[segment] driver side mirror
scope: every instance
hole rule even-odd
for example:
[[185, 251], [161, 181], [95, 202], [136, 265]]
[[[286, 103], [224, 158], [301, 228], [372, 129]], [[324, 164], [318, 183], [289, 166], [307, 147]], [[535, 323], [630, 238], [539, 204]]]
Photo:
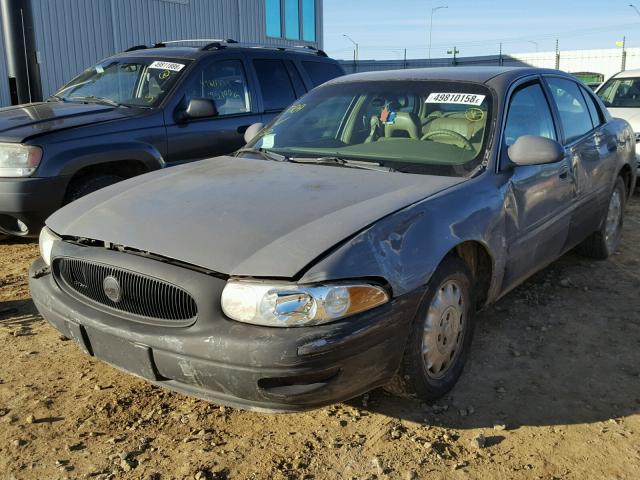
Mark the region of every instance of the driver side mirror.
[[247, 128], [244, 134], [244, 139], [247, 144], [253, 140], [263, 128], [265, 124], [261, 123], [254, 123]]
[[178, 118], [182, 121], [186, 121], [194, 119], [209, 118], [217, 116], [218, 112], [214, 101], [208, 98], [192, 98], [189, 102], [185, 110], [181, 111]]
[[512, 145], [508, 147], [508, 157], [516, 166], [537, 165], [548, 164], [561, 161], [565, 156], [565, 151], [561, 144], [554, 140], [539, 136], [527, 135], [522, 135]]

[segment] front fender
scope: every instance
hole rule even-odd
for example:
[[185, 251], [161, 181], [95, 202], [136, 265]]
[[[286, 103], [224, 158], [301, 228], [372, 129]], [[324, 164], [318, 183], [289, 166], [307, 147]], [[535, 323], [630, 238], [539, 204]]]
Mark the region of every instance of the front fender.
[[74, 148], [58, 153], [59, 159], [52, 158], [46, 159], [48, 163], [59, 166], [58, 172], [53, 175], [72, 175], [83, 168], [94, 165], [125, 160], [130, 161], [140, 161], [149, 171], [159, 169], [165, 167], [165, 162], [160, 152], [152, 145], [140, 142], [124, 142], [126, 143], [108, 144], [101, 143]]
[[502, 189], [496, 187], [490, 176], [483, 179], [471, 180], [443, 194], [429, 198], [386, 217], [347, 240], [313, 264], [301, 276], [300, 283], [306, 283], [345, 279], [364, 278], [384, 279], [392, 289], [394, 297], [410, 292], [426, 284], [446, 255], [457, 246], [466, 241], [475, 241], [484, 246], [493, 260], [493, 273], [489, 290], [489, 300], [497, 297], [502, 280], [506, 259]]

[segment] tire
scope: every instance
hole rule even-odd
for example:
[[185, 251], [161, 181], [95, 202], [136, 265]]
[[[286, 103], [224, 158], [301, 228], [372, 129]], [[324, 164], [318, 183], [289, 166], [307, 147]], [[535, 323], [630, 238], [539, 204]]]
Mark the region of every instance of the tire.
[[[454, 386], [462, 372], [469, 352], [474, 330], [474, 300], [472, 276], [466, 264], [460, 258], [451, 256], [444, 259], [430, 281], [413, 323], [411, 332], [398, 373], [386, 389], [395, 394], [407, 397], [417, 397], [425, 401], [433, 401], [448, 393]], [[456, 338], [456, 343], [452, 344], [452, 337]], [[435, 324], [436, 328], [427, 328]], [[455, 322], [457, 315], [460, 322]]]
[[578, 246], [578, 252], [585, 256], [596, 259], [605, 260], [614, 253], [620, 241], [623, 226], [624, 210], [626, 203], [626, 190], [624, 182], [621, 177], [617, 177], [612, 193], [610, 197], [606, 215], [599, 230], [590, 235], [583, 243]]
[[70, 203], [84, 196], [108, 186], [124, 180], [124, 178], [117, 175], [107, 174], [98, 174], [85, 177], [82, 177], [71, 182], [65, 198], [65, 204]]

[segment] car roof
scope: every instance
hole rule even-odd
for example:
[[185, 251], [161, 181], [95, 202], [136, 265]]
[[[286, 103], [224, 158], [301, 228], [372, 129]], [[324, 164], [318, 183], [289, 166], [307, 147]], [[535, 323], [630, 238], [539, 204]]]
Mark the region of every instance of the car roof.
[[440, 67], [413, 69], [366, 72], [339, 77], [327, 83], [333, 84], [364, 81], [379, 81], [404, 80], [408, 81], [417, 80], [436, 80], [465, 81], [479, 83], [486, 83], [499, 77], [502, 83], [510, 83], [514, 80], [526, 76], [538, 74], [548, 74], [561, 75], [574, 78], [564, 72], [558, 70], [529, 67], [516, 67], [482, 66], [464, 67]]
[[640, 69], [634, 69], [630, 70], [626, 70], [613, 75], [613, 77], [618, 78], [619, 78], [640, 77]]
[[335, 62], [335, 60], [320, 54], [313, 50], [290, 50], [285, 47], [281, 50], [276, 46], [253, 47], [233, 46], [207, 50], [203, 50], [199, 47], [173, 46], [164, 46], [166, 47], [135, 48], [112, 56], [111, 58], [136, 57], [141, 58], [153, 57], [183, 59], [195, 60], [203, 57], [231, 51], [237, 51], [257, 53], [267, 55], [295, 57], [314, 60]]

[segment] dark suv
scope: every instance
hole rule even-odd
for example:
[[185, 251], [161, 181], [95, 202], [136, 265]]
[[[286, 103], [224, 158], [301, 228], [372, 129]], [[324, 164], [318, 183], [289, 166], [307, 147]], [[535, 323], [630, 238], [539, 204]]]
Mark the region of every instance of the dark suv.
[[179, 46], [181, 42], [206, 43], [194, 40], [158, 43], [152, 47], [138, 46], [106, 59], [79, 75], [44, 102], [0, 109], [0, 233], [22, 236], [36, 236], [46, 217], [66, 203], [105, 186], [136, 175], [164, 167], [232, 152], [244, 144], [243, 133], [253, 123], [266, 123], [300, 96], [319, 84], [344, 73], [339, 64], [321, 51], [306, 47], [283, 48], [245, 45], [231, 40], [212, 40], [201, 46]]

